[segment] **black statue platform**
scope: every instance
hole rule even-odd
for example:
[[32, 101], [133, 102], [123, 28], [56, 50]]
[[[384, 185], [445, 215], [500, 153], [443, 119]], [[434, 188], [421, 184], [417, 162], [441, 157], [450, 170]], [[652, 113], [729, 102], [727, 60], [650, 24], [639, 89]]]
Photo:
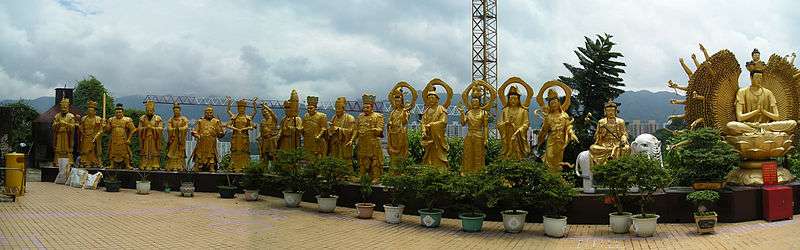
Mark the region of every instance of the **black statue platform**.
[[[712, 208], [718, 213], [719, 221], [727, 223], [749, 221], [762, 219], [762, 187], [741, 187], [733, 186], [720, 190], [720, 199], [716, 206]], [[172, 190], [177, 191], [181, 181], [193, 179], [197, 192], [217, 192], [217, 185], [227, 185], [228, 176], [232, 180], [241, 178], [242, 174], [228, 174], [204, 172], [194, 173], [158, 171], [147, 171], [148, 178], [151, 182], [151, 189], [158, 191], [164, 190], [165, 184], [170, 186]], [[696, 207], [684, 199], [692, 188], [667, 188], [664, 192], [660, 192], [654, 195], [655, 201], [649, 208], [651, 212], [660, 215], [659, 222], [666, 223], [694, 223], [692, 213]], [[608, 214], [613, 212], [613, 206], [604, 204], [602, 194], [581, 194], [577, 196], [568, 209], [567, 216], [570, 224], [608, 224]], [[352, 183], [341, 187], [337, 193], [340, 197], [338, 201], [338, 206], [353, 207], [355, 203], [360, 202], [359, 185]], [[115, 170], [89, 169], [90, 174], [102, 170], [106, 177], [114, 171], [117, 175], [117, 179], [121, 181], [122, 188], [134, 189], [139, 176], [135, 171], [127, 170]], [[371, 201], [377, 204], [376, 209], [381, 211], [388, 198], [380, 186], [374, 186]], [[793, 189], [794, 203], [794, 214], [800, 214], [800, 182], [794, 182], [787, 185]], [[53, 182], [58, 172], [58, 168], [42, 167], [42, 181]], [[501, 220], [500, 211], [506, 209], [491, 208], [482, 210], [487, 214], [487, 220], [497, 221]], [[529, 208], [528, 222], [541, 222], [542, 216], [533, 208]], [[634, 194], [630, 201], [626, 201], [626, 211], [639, 211], [638, 203], [633, 202], [638, 198]], [[416, 202], [406, 205], [405, 214], [415, 214], [423, 202]], [[276, 188], [269, 190], [263, 190], [260, 194], [276, 197], [282, 197], [281, 190]], [[317, 202], [313, 194], [308, 193], [303, 196], [303, 201], [310, 202]], [[457, 213], [451, 209], [446, 209], [445, 218], [457, 218]], [[437, 207], [447, 207], [438, 203]]]

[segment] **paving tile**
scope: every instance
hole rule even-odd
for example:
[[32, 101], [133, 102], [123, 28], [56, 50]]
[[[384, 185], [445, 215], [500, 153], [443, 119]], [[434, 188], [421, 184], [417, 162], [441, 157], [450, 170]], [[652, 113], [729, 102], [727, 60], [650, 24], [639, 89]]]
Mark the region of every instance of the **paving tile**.
[[247, 203], [241, 196], [234, 199], [220, 199], [215, 193], [196, 193], [194, 198], [179, 197], [177, 192], [166, 193], [155, 191], [148, 195], [137, 195], [134, 190], [124, 189], [118, 193], [109, 193], [99, 190], [86, 190], [48, 183], [29, 182], [27, 194], [14, 203], [0, 203], [0, 249], [254, 249], [513, 249], [772, 249], [798, 249], [800, 245], [798, 217], [793, 220], [775, 222], [755, 221], [718, 225], [717, 234], [700, 236], [693, 234], [693, 224], [660, 224], [656, 235], [651, 238], [637, 238], [633, 234], [613, 235], [607, 225], [569, 225], [569, 237], [557, 239], [544, 236], [542, 224], [528, 223], [520, 234], [504, 234], [501, 222], [486, 222], [481, 233], [459, 232], [460, 220], [444, 219], [440, 228], [430, 229], [419, 226], [419, 217], [404, 215], [400, 225], [383, 224], [383, 213], [376, 212], [372, 220], [355, 219], [355, 209], [340, 207], [332, 214], [317, 213], [315, 203], [302, 203], [300, 208], [285, 208], [282, 199], [263, 196], [261, 201]]

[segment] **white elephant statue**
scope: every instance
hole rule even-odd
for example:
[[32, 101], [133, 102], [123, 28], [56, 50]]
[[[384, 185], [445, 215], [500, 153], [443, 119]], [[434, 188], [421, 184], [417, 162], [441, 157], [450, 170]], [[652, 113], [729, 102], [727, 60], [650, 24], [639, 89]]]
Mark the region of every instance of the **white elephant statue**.
[[[645, 154], [652, 158], [658, 159], [658, 160], [663, 168], [663, 164], [661, 150], [661, 142], [654, 136], [650, 134], [640, 134], [631, 144], [631, 150], [633, 154], [641, 153]], [[587, 150], [582, 152], [577, 156], [575, 168], [576, 175], [582, 178], [582, 187], [584, 193], [595, 193], [594, 182], [593, 175], [591, 171], [591, 163], [590, 152]]]

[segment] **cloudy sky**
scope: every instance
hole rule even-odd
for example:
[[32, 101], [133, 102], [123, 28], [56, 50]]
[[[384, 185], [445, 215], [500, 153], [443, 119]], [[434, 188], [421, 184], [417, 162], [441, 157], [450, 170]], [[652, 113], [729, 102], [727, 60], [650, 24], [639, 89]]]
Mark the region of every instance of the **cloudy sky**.
[[[95, 75], [117, 96], [141, 94], [227, 95], [285, 99], [293, 87], [304, 95], [321, 95], [325, 101], [341, 95], [356, 97], [366, 90], [382, 96], [396, 81], [408, 81], [420, 88], [433, 77], [442, 78], [460, 92], [470, 79], [470, 0], [412, 1], [389, 0], [219, 1], [188, 0], [162, 1], [121, 1], [10, 0], [0, 2], [0, 99], [33, 98], [52, 94], [54, 86], [71, 85], [90, 74]], [[606, 33], [612, 34], [627, 65], [624, 80], [630, 90], [665, 90], [665, 82], [670, 79], [685, 83], [686, 79], [678, 63], [678, 58], [700, 53], [696, 45], [701, 41], [712, 53], [723, 48], [730, 48], [743, 63], [755, 46], [765, 54], [789, 54], [800, 48], [798, 1], [630, 1], [618, 0], [596, 1], [546, 1], [498, 0], [499, 68], [500, 80], [518, 75], [538, 88], [545, 81], [567, 73], [562, 63], [577, 63], [574, 48], [583, 45], [583, 37]]]

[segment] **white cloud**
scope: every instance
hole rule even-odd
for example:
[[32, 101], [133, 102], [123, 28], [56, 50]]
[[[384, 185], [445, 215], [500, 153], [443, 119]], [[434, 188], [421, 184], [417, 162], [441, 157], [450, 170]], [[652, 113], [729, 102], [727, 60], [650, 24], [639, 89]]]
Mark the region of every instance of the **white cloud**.
[[[0, 1], [0, 88], [5, 89], [0, 98], [26, 98], [52, 94], [52, 88], [95, 74], [116, 95], [150, 94], [227, 95], [285, 99], [293, 87], [302, 95], [318, 95], [326, 101], [343, 95], [356, 98], [366, 91], [382, 96], [396, 81], [409, 81], [420, 89], [432, 78], [437, 77], [451, 83], [458, 92], [470, 81], [470, 6], [468, 1], [304, 1], [300, 2], [154, 1], [37, 1]], [[568, 74], [562, 63], [578, 63], [573, 51], [583, 44], [583, 36], [612, 33], [627, 66], [623, 78], [630, 89], [664, 90], [666, 80], [687, 81], [676, 59], [695, 53], [702, 58], [696, 44], [701, 41], [711, 52], [728, 47], [744, 62], [753, 48], [758, 47], [765, 55], [793, 53], [800, 41], [792, 35], [800, 23], [791, 11], [797, 9], [798, 3], [790, 1], [768, 1], [754, 6], [752, 1], [536, 1], [511, 0], [499, 2], [499, 62], [500, 81], [514, 74], [539, 87], [544, 81]]]

